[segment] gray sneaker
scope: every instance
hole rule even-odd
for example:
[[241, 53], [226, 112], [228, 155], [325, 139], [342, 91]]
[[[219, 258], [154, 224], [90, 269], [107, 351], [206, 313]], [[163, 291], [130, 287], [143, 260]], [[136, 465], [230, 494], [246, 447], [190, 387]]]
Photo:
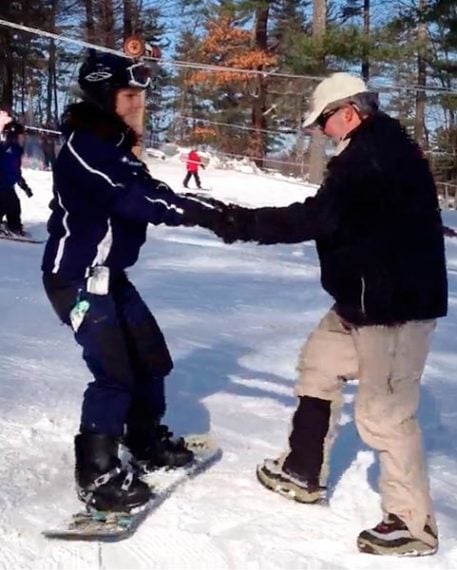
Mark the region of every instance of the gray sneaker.
[[258, 466], [256, 472], [259, 482], [268, 489], [273, 491], [297, 502], [311, 504], [326, 504], [326, 488], [309, 482], [302, 478], [296, 474], [288, 472], [282, 468], [280, 461], [273, 459], [265, 459], [263, 464]]

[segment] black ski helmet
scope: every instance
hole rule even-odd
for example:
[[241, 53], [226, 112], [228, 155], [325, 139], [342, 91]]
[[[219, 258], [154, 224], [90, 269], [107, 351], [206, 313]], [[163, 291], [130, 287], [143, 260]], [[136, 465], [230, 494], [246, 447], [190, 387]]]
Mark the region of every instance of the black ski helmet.
[[141, 61], [109, 53], [101, 53], [91, 49], [87, 58], [81, 66], [79, 71], [78, 82], [85, 98], [95, 103], [102, 108], [110, 111], [114, 111], [114, 100], [115, 92], [119, 89], [133, 87], [145, 90], [151, 83], [151, 69]]

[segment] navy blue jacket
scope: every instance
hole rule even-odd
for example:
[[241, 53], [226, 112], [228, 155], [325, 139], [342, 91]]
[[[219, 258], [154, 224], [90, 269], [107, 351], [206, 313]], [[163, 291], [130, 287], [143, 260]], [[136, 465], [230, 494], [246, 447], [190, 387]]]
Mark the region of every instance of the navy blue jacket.
[[21, 163], [23, 151], [22, 147], [16, 142], [5, 141], [0, 143], [0, 191], [12, 189], [11, 188], [20, 181], [22, 177], [21, 168]]
[[135, 264], [140, 249], [146, 238], [147, 223], [175, 226], [182, 224], [211, 227], [218, 214], [216, 206], [199, 202], [197, 198], [178, 197], [166, 184], [151, 177], [146, 167], [130, 150], [135, 140], [130, 130], [116, 115], [104, 113], [89, 103], [79, 103], [70, 107], [64, 122], [64, 133], [67, 138], [58, 156], [53, 169], [54, 180], [53, 197], [50, 206], [52, 211], [48, 224], [49, 237], [43, 257], [42, 270], [72, 280], [87, 277], [94, 266], [103, 264], [115, 272]]

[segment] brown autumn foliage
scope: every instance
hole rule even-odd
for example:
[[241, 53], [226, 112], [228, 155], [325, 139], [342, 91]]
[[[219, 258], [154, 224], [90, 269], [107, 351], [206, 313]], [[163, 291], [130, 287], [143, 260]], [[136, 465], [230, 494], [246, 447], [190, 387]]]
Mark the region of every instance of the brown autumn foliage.
[[[259, 70], [274, 66], [277, 62], [277, 56], [266, 51], [252, 47], [252, 32], [235, 25], [232, 19], [227, 16], [222, 16], [208, 24], [207, 33], [203, 40], [201, 48], [201, 61], [208, 64], [245, 69]], [[252, 77], [246, 74], [228, 71], [219, 72], [200, 70], [191, 74], [188, 80], [189, 84], [194, 85], [205, 83], [210, 86], [216, 86], [220, 87], [229, 84], [238, 83], [242, 85], [248, 84]]]
[[216, 130], [209, 126], [202, 125], [198, 125], [193, 128], [192, 133], [192, 139], [201, 142], [209, 142], [215, 139], [217, 134]]

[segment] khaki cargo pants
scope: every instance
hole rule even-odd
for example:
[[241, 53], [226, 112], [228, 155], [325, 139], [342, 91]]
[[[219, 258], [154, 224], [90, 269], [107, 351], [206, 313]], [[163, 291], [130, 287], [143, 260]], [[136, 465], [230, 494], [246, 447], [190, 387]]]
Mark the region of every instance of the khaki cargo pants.
[[435, 320], [411, 321], [399, 326], [370, 326], [357, 328], [346, 325], [332, 308], [308, 338], [300, 353], [298, 367], [299, 376], [296, 388], [297, 396], [309, 396], [332, 401], [330, 427], [325, 443], [322, 478], [325, 479], [328, 461], [328, 452], [334, 436], [342, 399], [342, 388], [345, 380], [359, 378], [359, 383], [355, 403], [355, 422], [359, 433], [364, 442], [379, 452], [380, 468], [379, 488], [384, 512], [396, 514], [405, 522], [413, 535], [429, 543], [430, 536], [422, 531], [427, 522], [435, 532], [436, 527], [423, 453], [420, 428], [415, 417], [418, 408], [420, 382], [429, 348], [430, 336], [436, 325]]

